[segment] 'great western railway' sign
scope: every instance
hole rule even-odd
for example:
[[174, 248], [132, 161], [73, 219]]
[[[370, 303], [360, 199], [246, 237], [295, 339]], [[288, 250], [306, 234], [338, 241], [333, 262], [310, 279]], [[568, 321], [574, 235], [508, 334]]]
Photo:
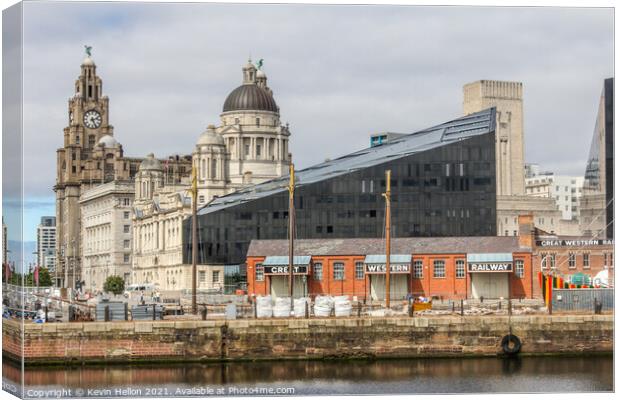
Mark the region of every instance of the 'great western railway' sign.
[[[386, 264], [366, 264], [366, 274], [386, 274]], [[390, 273], [410, 273], [411, 269], [410, 264], [390, 264]]]
[[[264, 273], [272, 275], [284, 275], [289, 274], [289, 266], [264, 266]], [[293, 274], [308, 274], [308, 269], [307, 265], [301, 265], [299, 266], [293, 266]]]
[[571, 239], [555, 240], [551, 239], [549, 240], [542, 240], [536, 241], [536, 245], [540, 247], [557, 247], [570, 246], [581, 247], [590, 246], [613, 245], [615, 240], [609, 239]]
[[512, 272], [512, 263], [508, 262], [500, 262], [496, 263], [468, 263], [468, 272]]

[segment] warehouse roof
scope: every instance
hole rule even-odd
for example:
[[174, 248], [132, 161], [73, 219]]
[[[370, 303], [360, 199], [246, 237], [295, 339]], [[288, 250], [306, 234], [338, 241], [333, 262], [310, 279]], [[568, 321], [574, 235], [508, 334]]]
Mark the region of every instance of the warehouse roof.
[[[424, 130], [409, 134], [383, 144], [363, 149], [356, 152], [303, 169], [296, 172], [296, 187], [314, 183], [390, 161], [435, 148], [471, 137], [490, 133], [495, 130], [495, 107], [468, 115]], [[286, 191], [289, 179], [288, 175], [259, 184], [250, 186], [224, 196], [215, 199], [207, 205], [199, 210], [198, 214], [206, 214], [268, 196], [280, 192]]]
[[[531, 249], [520, 247], [516, 236], [497, 236], [475, 237], [429, 237], [395, 238], [391, 239], [391, 253], [396, 254], [456, 254], [479, 253], [510, 253], [524, 251], [531, 251]], [[325, 256], [329, 255], [342, 256], [381, 254], [385, 252], [385, 240], [380, 238], [365, 238], [343, 239], [331, 238], [327, 239], [299, 239], [294, 242], [294, 254], [309, 256]], [[250, 244], [246, 257], [283, 256], [288, 254], [288, 240], [253, 240]]]

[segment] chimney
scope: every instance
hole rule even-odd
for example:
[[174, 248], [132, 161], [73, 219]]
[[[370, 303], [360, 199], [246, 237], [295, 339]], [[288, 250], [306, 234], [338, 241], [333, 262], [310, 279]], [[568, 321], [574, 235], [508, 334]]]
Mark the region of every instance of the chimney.
[[533, 214], [528, 214], [524, 215], [518, 215], [519, 235], [519, 246], [522, 247], [534, 248], [534, 218]]

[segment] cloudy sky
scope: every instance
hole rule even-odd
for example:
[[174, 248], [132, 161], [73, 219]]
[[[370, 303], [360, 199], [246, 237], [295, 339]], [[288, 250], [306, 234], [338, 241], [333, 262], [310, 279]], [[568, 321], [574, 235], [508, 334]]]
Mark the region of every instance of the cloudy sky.
[[348, 6], [122, 3], [54, 3], [24, 2], [24, 150], [28, 217], [24, 222], [24, 236], [32, 239], [39, 215], [54, 215], [55, 149], [62, 145], [64, 127], [68, 124], [67, 102], [80, 69], [84, 43], [93, 46], [93, 57], [110, 103], [111, 123], [128, 156], [143, 156], [150, 152], [162, 157], [171, 154], [189, 154], [199, 134], [208, 124], [217, 123], [226, 94], [242, 83], [241, 67], [249, 58], [264, 58], [264, 69], [281, 112], [281, 121], [291, 123], [291, 152], [299, 169], [367, 146], [369, 134], [380, 131], [411, 132], [458, 117], [462, 114], [462, 85], [481, 78], [524, 82], [526, 159], [559, 174], [582, 175], [594, 127], [594, 121], [604, 78], [613, 76], [613, 10], [605, 9], [382, 6]]

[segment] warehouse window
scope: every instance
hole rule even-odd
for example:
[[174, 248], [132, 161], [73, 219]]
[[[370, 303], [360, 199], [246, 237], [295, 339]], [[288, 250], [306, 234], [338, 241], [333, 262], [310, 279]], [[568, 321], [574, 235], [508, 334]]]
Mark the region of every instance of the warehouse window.
[[364, 263], [362, 262], [356, 262], [355, 265], [355, 278], [359, 280], [362, 279], [364, 279]]
[[588, 253], [584, 253], [583, 256], [583, 268], [585, 269], [589, 269], [590, 267], [590, 254]]
[[547, 268], [547, 254], [545, 253], [541, 253], [541, 269], [543, 269], [543, 270]]
[[556, 266], [556, 255], [554, 254], [550, 254], [549, 257], [549, 264], [550, 268], [554, 269]]
[[456, 278], [464, 278], [465, 276], [465, 261], [463, 260], [457, 260], [456, 263]]
[[219, 284], [220, 279], [219, 278], [220, 271], [218, 270], [214, 271], [212, 271], [212, 283], [215, 284]]
[[261, 264], [257, 264], [255, 267], [255, 280], [258, 281], [264, 281], [264, 268]]
[[568, 264], [569, 268], [576, 268], [576, 255], [573, 253], [569, 253]]
[[515, 272], [517, 277], [519, 278], [523, 278], [524, 276], [524, 261], [522, 260], [516, 260], [515, 263]]
[[199, 274], [199, 280], [200, 284], [204, 284], [206, 281], [206, 272], [204, 271], [200, 271]]
[[414, 271], [413, 269], [414, 276], [412, 277], [419, 279], [423, 278], [423, 264], [422, 260], [415, 260], [414, 263]]
[[337, 262], [333, 264], [333, 280], [344, 280], [344, 263], [340, 262]]
[[313, 269], [313, 279], [316, 281], [321, 281], [322, 279], [323, 272], [322, 263], [315, 263]]
[[436, 278], [445, 278], [445, 261], [441, 260], [435, 260], [433, 264], [433, 277]]

